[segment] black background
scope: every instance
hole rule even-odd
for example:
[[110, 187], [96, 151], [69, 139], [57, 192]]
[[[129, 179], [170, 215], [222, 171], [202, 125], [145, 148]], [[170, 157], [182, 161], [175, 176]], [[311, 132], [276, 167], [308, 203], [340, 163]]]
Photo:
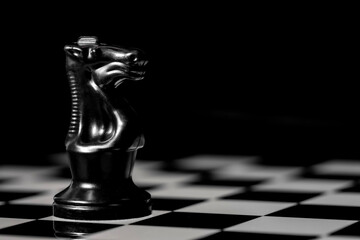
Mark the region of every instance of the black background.
[[204, 6], [182, 5], [123, 6], [120, 2], [115, 7], [110, 4], [87, 4], [76, 8], [70, 4], [60, 6], [28, 6], [35, 10], [30, 11], [24, 6], [4, 10], [13, 13], [2, 20], [2, 105], [1, 116], [3, 129], [2, 134], [4, 156], [9, 152], [11, 157], [3, 157], [4, 161], [12, 163], [24, 162], [39, 163], [49, 153], [64, 151], [64, 141], [70, 117], [70, 95], [64, 67], [64, 45], [77, 41], [79, 36], [94, 35], [103, 43], [140, 48], [146, 53], [150, 61], [146, 79], [142, 82], [126, 85], [126, 96], [143, 119], [145, 129], [146, 145], [138, 154], [143, 158], [166, 159], [194, 153], [281, 155], [279, 159], [296, 162], [330, 157], [359, 158], [359, 91], [357, 85], [359, 79], [358, 28], [351, 6], [289, 6], [279, 5], [233, 6], [213, 4]]

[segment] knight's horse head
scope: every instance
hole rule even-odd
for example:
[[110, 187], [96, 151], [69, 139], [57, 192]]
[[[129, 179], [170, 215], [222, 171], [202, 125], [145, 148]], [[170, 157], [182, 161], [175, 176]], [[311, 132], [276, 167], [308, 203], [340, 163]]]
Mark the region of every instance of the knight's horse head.
[[103, 44], [98, 44], [96, 37], [80, 37], [77, 43], [73, 45], [69, 45], [65, 46], [65, 51], [68, 59], [67, 64], [67, 68], [75, 68], [78, 70], [83, 69], [84, 73], [89, 76], [89, 74], [97, 85], [101, 88], [109, 86], [116, 87], [125, 80], [131, 80], [135, 81], [144, 79], [145, 70], [144, 68], [147, 63], [143, 53], [137, 49], [127, 49], [116, 46], [111, 46]]
[[144, 54], [139, 50], [107, 45], [98, 43], [96, 37], [80, 37], [77, 43], [65, 46], [66, 58], [66, 65], [72, 97], [72, 116], [66, 143], [67, 149], [74, 152], [92, 152], [109, 148], [114, 149], [133, 150], [142, 147], [143, 143], [143, 139], [138, 118], [134, 111], [124, 97], [117, 91], [112, 91], [124, 81], [137, 81], [143, 79], [147, 62], [144, 58]]

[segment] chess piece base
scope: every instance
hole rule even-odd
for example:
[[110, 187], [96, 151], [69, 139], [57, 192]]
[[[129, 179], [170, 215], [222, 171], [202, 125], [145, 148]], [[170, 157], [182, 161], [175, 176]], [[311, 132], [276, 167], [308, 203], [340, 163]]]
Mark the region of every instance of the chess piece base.
[[81, 205], [59, 204], [54, 201], [53, 208], [53, 212], [55, 217], [70, 219], [81, 220], [112, 220], [127, 219], [147, 216], [151, 214], [151, 205], [150, 201], [146, 202], [141, 202], [123, 201], [116, 204], [98, 206], [86, 205]]
[[126, 219], [146, 216], [151, 214], [151, 195], [147, 192], [137, 187], [132, 180], [131, 175], [136, 155], [136, 151], [131, 152], [113, 151], [106, 151], [94, 153], [70, 153], [70, 167], [72, 175], [72, 180], [70, 185], [65, 189], [54, 196], [53, 213], [55, 217], [83, 220], [103, 220]]

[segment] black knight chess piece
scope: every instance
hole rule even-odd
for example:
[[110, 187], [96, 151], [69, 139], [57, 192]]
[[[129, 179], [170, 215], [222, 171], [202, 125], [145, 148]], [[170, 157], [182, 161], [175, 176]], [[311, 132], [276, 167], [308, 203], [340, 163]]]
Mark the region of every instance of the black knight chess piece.
[[81, 37], [76, 44], [65, 46], [66, 60], [66, 69], [70, 85], [72, 100], [71, 122], [65, 142], [70, 159], [70, 168], [72, 175], [72, 181], [68, 187], [54, 196], [53, 210], [56, 217], [75, 219], [96, 220], [124, 219], [145, 216], [151, 214], [151, 198], [150, 194], [136, 186], [132, 179], [132, 171], [136, 158], [137, 150], [144, 146], [144, 137], [140, 125], [140, 121], [133, 109], [123, 97], [118, 94], [123, 82], [143, 80], [147, 61], [140, 50], [117, 47], [98, 43], [96, 37]]

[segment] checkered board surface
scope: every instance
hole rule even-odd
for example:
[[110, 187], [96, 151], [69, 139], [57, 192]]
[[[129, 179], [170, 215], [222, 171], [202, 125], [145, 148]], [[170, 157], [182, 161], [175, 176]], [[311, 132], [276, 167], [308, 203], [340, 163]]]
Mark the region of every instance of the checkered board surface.
[[[226, 156], [201, 155], [170, 161], [137, 160], [133, 174], [136, 184], [151, 193], [153, 198], [153, 212], [151, 216], [136, 219], [101, 221], [77, 221], [52, 217], [52, 199], [55, 194], [66, 187], [70, 181], [70, 173], [66, 163], [49, 164], [49, 166], [0, 166], [0, 239], [12, 240], [19, 239], [58, 239], [54, 234], [55, 227], [73, 226], [74, 232], [84, 234], [82, 239], [153, 240], [201, 240], [254, 239], [258, 240], [285, 239], [349, 240], [360, 239], [360, 161], [335, 159], [305, 167], [293, 166], [263, 165], [258, 157], [244, 156]], [[65, 155], [58, 155], [57, 159], [67, 159]]]

